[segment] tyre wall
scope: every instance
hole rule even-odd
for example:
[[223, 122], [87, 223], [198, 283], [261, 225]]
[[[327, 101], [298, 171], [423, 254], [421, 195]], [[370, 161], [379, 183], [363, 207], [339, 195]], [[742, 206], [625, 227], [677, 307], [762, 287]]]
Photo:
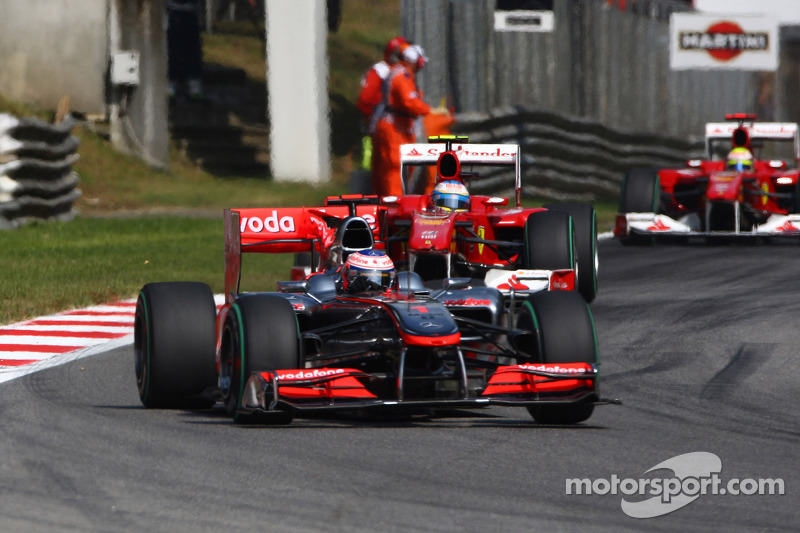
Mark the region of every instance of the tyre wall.
[[74, 216], [74, 202], [82, 195], [77, 186], [80, 177], [71, 169], [79, 157], [77, 153], [78, 139], [70, 134], [75, 122], [70, 116], [59, 123], [51, 124], [38, 119], [28, 118], [19, 119], [9, 114], [0, 114], [0, 229], [13, 228], [31, 220], [44, 219], [71, 220]]
[[[562, 200], [618, 200], [622, 180], [626, 171], [635, 167], [664, 167], [685, 166], [687, 159], [701, 157], [704, 149], [702, 141], [692, 142], [657, 134], [620, 130], [590, 120], [566, 116], [562, 114], [519, 106], [513, 106], [486, 113], [460, 113], [453, 132], [469, 136], [471, 143], [511, 143], [520, 145], [522, 154], [523, 195]], [[506, 193], [514, 188], [514, 171], [481, 174], [482, 179], [473, 181], [470, 187], [473, 192], [485, 194]]]

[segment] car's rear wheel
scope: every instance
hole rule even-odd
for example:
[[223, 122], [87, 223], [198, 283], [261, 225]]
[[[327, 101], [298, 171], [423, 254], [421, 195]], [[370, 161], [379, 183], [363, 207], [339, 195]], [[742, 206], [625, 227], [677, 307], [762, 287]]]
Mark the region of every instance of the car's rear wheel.
[[[576, 293], [558, 291], [535, 293], [525, 301], [518, 315], [517, 328], [536, 331], [538, 339], [538, 345], [530, 350], [535, 362], [548, 364], [561, 363], [597, 363], [597, 345], [593, 320], [587, 303]], [[544, 424], [573, 424], [587, 420], [592, 414], [595, 407], [592, 403], [560, 405], [556, 404], [532, 406], [528, 409], [535, 421]]]
[[548, 210], [532, 212], [527, 218], [524, 233], [525, 242], [524, 253], [524, 268], [532, 269], [551, 270], [572, 269], [576, 268], [574, 249], [574, 231], [571, 217], [565, 212]]
[[299, 356], [300, 341], [296, 316], [289, 302], [282, 297], [265, 294], [241, 295], [230, 308], [224, 326], [221, 350], [221, 385], [226, 411], [239, 423], [287, 424], [293, 419], [293, 411], [282, 410], [254, 415], [243, 414], [239, 408], [247, 381], [253, 372], [263, 372], [300, 367]]
[[214, 404], [214, 399], [207, 394], [216, 386], [217, 378], [215, 359], [215, 329], [216, 309], [212, 292], [206, 284], [191, 282], [164, 282], [147, 284], [141, 290], [137, 302], [134, 325], [134, 348], [135, 370], [138, 390], [141, 401], [147, 408], [208, 408]]
[[[619, 213], [658, 213], [660, 202], [660, 189], [658, 173], [656, 169], [650, 168], [635, 168], [630, 170], [625, 174], [621, 190]], [[652, 238], [631, 234], [621, 241], [625, 244], [642, 244], [652, 242]]]
[[578, 291], [589, 304], [595, 299], [597, 292], [597, 274], [598, 264], [596, 218], [596, 212], [592, 205], [584, 203], [563, 203], [544, 205], [548, 209], [563, 211], [569, 214], [572, 218], [575, 236], [576, 260], [578, 267], [578, 276], [577, 281]]

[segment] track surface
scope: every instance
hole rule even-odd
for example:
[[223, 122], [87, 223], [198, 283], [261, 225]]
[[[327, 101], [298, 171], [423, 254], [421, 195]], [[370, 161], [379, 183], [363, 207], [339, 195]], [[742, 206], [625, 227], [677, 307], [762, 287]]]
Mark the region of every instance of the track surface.
[[[393, 421], [323, 418], [299, 420], [283, 428], [237, 427], [219, 412], [148, 411], [141, 407], [136, 392], [130, 346], [39, 372], [0, 385], [0, 410], [3, 426], [0, 441], [0, 531], [303, 531], [793, 531], [800, 523], [798, 516], [800, 357], [798, 274], [800, 250], [797, 244], [768, 246], [688, 246], [624, 247], [613, 241], [600, 245], [600, 295], [592, 305], [600, 344], [603, 395], [621, 399], [625, 405], [599, 407], [588, 423], [573, 427], [536, 426], [525, 410], [498, 408], [446, 418]], [[704, 495], [680, 510], [657, 518], [633, 519], [620, 510], [621, 495], [566, 495], [566, 478], [640, 478], [650, 468], [677, 455], [700, 451], [715, 453], [722, 460], [722, 479], [783, 478], [785, 496]]]

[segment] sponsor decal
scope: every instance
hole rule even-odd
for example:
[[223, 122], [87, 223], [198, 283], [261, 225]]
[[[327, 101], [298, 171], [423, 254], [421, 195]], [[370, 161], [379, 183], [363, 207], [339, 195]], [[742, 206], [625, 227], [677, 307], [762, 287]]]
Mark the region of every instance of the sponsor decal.
[[439, 225], [446, 224], [448, 220], [447, 218], [420, 218], [416, 220], [417, 223], [427, 225]]
[[710, 26], [705, 32], [689, 31], [679, 31], [679, 46], [681, 50], [705, 50], [714, 59], [721, 62], [731, 61], [746, 50], [765, 51], [769, 49], [769, 36], [767, 32], [746, 32], [734, 21], [721, 21]]
[[647, 228], [648, 231], [669, 231], [671, 228], [663, 223], [660, 219], [656, 219], [652, 225]]
[[787, 221], [777, 228], [776, 229], [777, 231], [782, 232], [796, 232], [800, 231], [800, 228], [796, 227], [791, 221], [787, 220]]
[[262, 219], [255, 217], [243, 217], [240, 224], [240, 233], [247, 231], [254, 233], [259, 233], [266, 231], [271, 233], [288, 232], [295, 232], [295, 223], [293, 217], [285, 216], [278, 219], [277, 211], [273, 210], [271, 215]]
[[530, 288], [526, 285], [520, 282], [517, 277], [516, 274], [512, 274], [506, 281], [506, 282], [498, 285], [495, 287], [499, 290], [512, 290], [510, 289], [519, 290], [526, 290]]
[[[480, 145], [475, 145], [466, 149], [461, 145], [454, 145], [453, 148], [457, 156], [467, 157], [484, 158], [490, 159], [495, 158], [504, 159], [516, 157], [517, 153], [516, 150], [509, 151], [504, 147], [496, 146], [486, 149], [480, 149]], [[416, 156], [420, 157], [424, 155], [436, 157], [442, 153], [439, 147], [434, 146], [427, 149], [425, 154], [421, 153], [415, 146], [405, 153], [409, 156]], [[508, 145], [511, 147], [516, 145]]]
[[[484, 239], [485, 235], [485, 229], [482, 225], [477, 228], [477, 234], [480, 239]], [[482, 242], [478, 244], [478, 252], [480, 256], [483, 253], [484, 245]]]
[[491, 301], [472, 298], [465, 299], [447, 300], [443, 302], [445, 305], [452, 306], [487, 306], [491, 305]]
[[556, 374], [577, 374], [594, 373], [594, 370], [586, 366], [574, 367], [567, 367], [559, 365], [533, 364], [523, 364], [518, 366], [519, 368], [525, 370], [531, 370]]
[[552, 285], [552, 289], [561, 290], [566, 290], [569, 288], [569, 284], [564, 281], [558, 280], [554, 280]]
[[722, 462], [720, 457], [713, 453], [700, 451], [683, 454], [666, 460], [650, 468], [638, 478], [620, 478], [615, 474], [608, 479], [566, 478], [566, 495], [623, 495], [620, 502], [621, 510], [630, 517], [640, 519], [652, 518], [669, 514], [688, 505], [703, 495], [722, 495], [741, 496], [764, 495], [785, 495], [785, 484], [782, 478], [731, 479], [724, 483], [720, 476]]
[[288, 372], [280, 371], [276, 371], [278, 380], [303, 380], [331, 376], [345, 373], [345, 369], [315, 369], [311, 370], [301, 370]]

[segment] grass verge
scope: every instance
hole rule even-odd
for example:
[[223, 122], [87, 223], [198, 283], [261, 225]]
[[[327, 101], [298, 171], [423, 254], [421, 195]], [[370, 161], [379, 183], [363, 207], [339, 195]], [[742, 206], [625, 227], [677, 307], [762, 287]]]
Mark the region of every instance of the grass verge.
[[[149, 217], [102, 219], [80, 218], [68, 223], [32, 223], [16, 230], [0, 233], [4, 252], [0, 257], [0, 268], [5, 273], [0, 280], [0, 325], [67, 309], [134, 297], [144, 283], [156, 281], [199, 281], [208, 283], [217, 294], [223, 292], [223, 240], [222, 218], [157, 216]], [[292, 259], [290, 255], [268, 254], [251, 261], [250, 256], [243, 259], [243, 288], [267, 290], [275, 288], [276, 281], [287, 278]]]

